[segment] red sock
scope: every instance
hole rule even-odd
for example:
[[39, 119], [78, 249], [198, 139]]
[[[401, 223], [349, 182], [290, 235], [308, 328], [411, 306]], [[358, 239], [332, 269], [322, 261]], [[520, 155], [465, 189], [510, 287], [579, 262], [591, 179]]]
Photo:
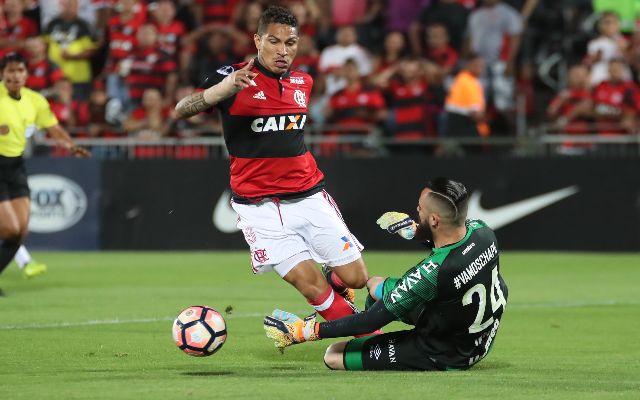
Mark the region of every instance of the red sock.
[[324, 294], [318, 298], [310, 301], [309, 302], [320, 315], [326, 320], [333, 320], [356, 313], [355, 311], [349, 303], [341, 296], [337, 295], [331, 287], [328, 287]]
[[[331, 287], [329, 287], [322, 296], [309, 302], [320, 315], [326, 320], [335, 320], [355, 313], [356, 311], [352, 305], [341, 296], [337, 295]], [[383, 333], [379, 330], [371, 333], [360, 335], [356, 335], [356, 337], [366, 336]]]

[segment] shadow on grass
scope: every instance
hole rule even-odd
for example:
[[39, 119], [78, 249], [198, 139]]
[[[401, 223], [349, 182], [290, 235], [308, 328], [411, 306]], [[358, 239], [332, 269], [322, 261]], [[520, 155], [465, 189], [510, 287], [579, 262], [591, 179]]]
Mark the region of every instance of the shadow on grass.
[[187, 372], [182, 372], [181, 375], [188, 376], [206, 377], [215, 376], [220, 376], [233, 375], [234, 373], [230, 371], [191, 371]]

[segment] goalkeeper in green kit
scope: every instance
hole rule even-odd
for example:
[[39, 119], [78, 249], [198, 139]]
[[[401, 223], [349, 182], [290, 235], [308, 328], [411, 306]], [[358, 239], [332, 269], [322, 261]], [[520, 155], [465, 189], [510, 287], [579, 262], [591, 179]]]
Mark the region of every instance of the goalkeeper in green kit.
[[493, 345], [507, 301], [507, 287], [500, 274], [498, 245], [494, 232], [481, 220], [467, 220], [468, 194], [464, 184], [445, 178], [437, 178], [426, 185], [419, 197], [418, 208], [419, 222], [415, 222], [405, 213], [387, 212], [377, 221], [381, 228], [406, 238], [432, 242], [433, 248], [428, 256], [411, 268], [400, 278], [371, 277], [367, 283], [369, 294], [364, 312], [328, 322], [317, 322], [314, 314], [303, 319], [285, 311], [277, 310], [263, 320], [267, 337], [274, 339], [277, 348], [314, 340], [350, 336], [371, 332], [397, 320], [413, 325], [413, 329], [393, 332], [335, 343], [328, 347], [324, 359], [326, 365], [332, 369], [361, 370], [461, 370], [470, 368], [485, 357]]

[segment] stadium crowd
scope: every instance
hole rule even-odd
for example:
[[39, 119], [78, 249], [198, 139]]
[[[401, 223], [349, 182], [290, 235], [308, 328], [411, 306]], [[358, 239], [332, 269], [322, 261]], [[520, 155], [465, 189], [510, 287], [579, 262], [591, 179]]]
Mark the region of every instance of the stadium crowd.
[[[315, 81], [309, 119], [320, 134], [333, 138], [342, 135], [368, 135], [375, 131], [399, 141], [390, 151], [427, 154], [441, 149], [411, 143], [428, 137], [478, 137], [514, 135], [517, 110], [533, 123], [549, 122], [559, 133], [629, 134], [638, 132], [640, 52], [640, 32], [635, 32], [639, 10], [630, 13], [624, 5], [635, 1], [575, 0], [560, 2], [549, 0], [122, 0], [0, 0], [0, 56], [14, 51], [23, 54], [30, 64], [28, 86], [45, 94], [61, 124], [80, 137], [133, 137], [147, 139], [220, 135], [221, 125], [216, 113], [205, 113], [186, 120], [176, 120], [173, 109], [177, 101], [198, 86], [208, 72], [256, 56], [253, 38], [261, 12], [269, 3], [291, 7], [300, 24], [300, 41], [294, 66], [312, 75]], [[349, 154], [367, 156], [368, 146], [328, 141], [316, 150], [321, 155]], [[170, 154], [140, 147], [138, 157], [169, 156], [191, 158], [207, 157], [206, 152], [193, 149]], [[555, 50], [563, 57], [551, 74], [555, 85], [540, 79], [540, 66]]]

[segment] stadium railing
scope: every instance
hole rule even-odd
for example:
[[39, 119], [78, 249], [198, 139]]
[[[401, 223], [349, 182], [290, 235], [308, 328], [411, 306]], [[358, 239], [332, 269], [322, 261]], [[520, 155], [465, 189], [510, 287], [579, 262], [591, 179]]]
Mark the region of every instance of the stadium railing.
[[[410, 149], [424, 149], [423, 155], [454, 156], [469, 154], [510, 154], [516, 156], [589, 155], [640, 156], [640, 134], [569, 134], [557, 133], [557, 129], [551, 125], [544, 125], [526, 130], [526, 134], [515, 136], [465, 137], [428, 137], [412, 140], [405, 140], [387, 136], [376, 126], [363, 127], [364, 134], [348, 134], [354, 128], [334, 125], [326, 125], [322, 127], [310, 126], [305, 137], [306, 143], [314, 154], [347, 157], [383, 157], [395, 154], [401, 154]], [[228, 157], [222, 136], [169, 137], [154, 139], [144, 139], [123, 136], [116, 138], [74, 138], [78, 145], [90, 147], [95, 157], [106, 159], [174, 158], [179, 159], [204, 159]], [[65, 151], [55, 150], [55, 142], [40, 133], [34, 135], [27, 155], [65, 156]], [[348, 132], [337, 135], [325, 135], [324, 132]], [[336, 148], [331, 153], [324, 152], [327, 146]]]

